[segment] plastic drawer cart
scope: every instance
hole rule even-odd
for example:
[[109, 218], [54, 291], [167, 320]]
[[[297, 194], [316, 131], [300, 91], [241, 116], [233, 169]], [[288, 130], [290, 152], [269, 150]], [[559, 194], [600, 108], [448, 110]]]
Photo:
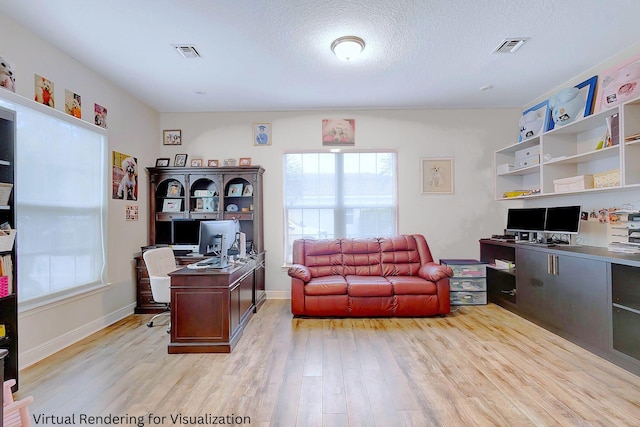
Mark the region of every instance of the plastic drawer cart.
[[482, 305], [487, 304], [486, 265], [486, 264], [474, 259], [441, 259], [439, 263], [450, 266], [455, 274], [450, 279], [450, 303], [455, 306], [464, 305]]

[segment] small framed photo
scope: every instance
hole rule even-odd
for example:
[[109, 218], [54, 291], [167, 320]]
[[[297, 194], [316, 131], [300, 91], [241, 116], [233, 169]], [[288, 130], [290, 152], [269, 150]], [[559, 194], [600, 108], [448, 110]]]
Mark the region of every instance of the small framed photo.
[[236, 184], [230, 184], [228, 188], [228, 192], [227, 196], [233, 197], [237, 197], [242, 195], [243, 191], [243, 185], [242, 183], [238, 183]]
[[242, 194], [242, 196], [249, 197], [249, 196], [253, 196], [253, 185], [249, 184], [247, 184], [246, 186], [245, 184]]
[[164, 130], [163, 133], [163, 145], [181, 145], [181, 130]]
[[207, 163], [207, 166], [210, 167], [219, 167], [219, 161], [215, 159], [209, 159]]
[[267, 123], [263, 122], [264, 123], [253, 123], [253, 144], [256, 146], [264, 146], [271, 145], [271, 123]]
[[181, 193], [181, 190], [182, 186], [179, 181], [173, 180], [168, 182], [167, 187], [167, 192], [166, 196], [169, 197], [180, 197]]
[[182, 200], [180, 199], [164, 199], [163, 206], [163, 212], [180, 212], [181, 210], [181, 204]]
[[174, 162], [174, 166], [179, 167], [185, 167], [188, 155], [186, 154], [176, 154]]
[[170, 164], [170, 159], [168, 158], [158, 158], [157, 160], [156, 158], [156, 162], [155, 166], [158, 167], [168, 167]]
[[251, 166], [251, 158], [240, 158], [239, 161], [239, 165], [242, 166]]
[[421, 158], [422, 194], [454, 194], [454, 177], [453, 158]]
[[231, 159], [232, 158], [228, 159], [224, 159], [224, 166], [236, 166], [236, 159]]
[[202, 167], [203, 161], [202, 159], [191, 159], [190, 163], [191, 167]]

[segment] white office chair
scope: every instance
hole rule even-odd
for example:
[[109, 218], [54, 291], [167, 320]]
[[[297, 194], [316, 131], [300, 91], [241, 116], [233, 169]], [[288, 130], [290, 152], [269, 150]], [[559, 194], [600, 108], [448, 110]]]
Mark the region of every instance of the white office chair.
[[[160, 316], [170, 314], [170, 303], [171, 299], [170, 286], [171, 280], [168, 273], [176, 270], [176, 260], [172, 249], [167, 247], [153, 249], [143, 252], [143, 257], [146, 265], [149, 277], [153, 300], [158, 303], [162, 303], [166, 305], [165, 311], [154, 316], [147, 324], [148, 327], [152, 327], [155, 319]], [[170, 324], [167, 333], [170, 333]]]

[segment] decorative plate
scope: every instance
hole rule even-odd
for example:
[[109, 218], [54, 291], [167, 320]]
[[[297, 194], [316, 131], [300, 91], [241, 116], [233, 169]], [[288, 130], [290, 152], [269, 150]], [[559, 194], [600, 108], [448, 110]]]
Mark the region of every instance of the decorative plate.
[[237, 212], [238, 210], [238, 206], [235, 204], [229, 204], [226, 209], [228, 213], [229, 212]]

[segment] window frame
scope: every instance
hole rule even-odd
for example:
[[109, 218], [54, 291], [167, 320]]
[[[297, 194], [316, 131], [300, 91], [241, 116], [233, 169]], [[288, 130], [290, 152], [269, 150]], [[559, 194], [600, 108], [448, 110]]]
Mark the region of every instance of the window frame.
[[[29, 163], [19, 159], [17, 147], [20, 139], [21, 116], [26, 109], [33, 113], [43, 114], [49, 119], [54, 119], [64, 124], [90, 131], [101, 138], [100, 145], [97, 149], [100, 153], [100, 168], [96, 173], [100, 174], [99, 179], [100, 186], [99, 205], [81, 207], [80, 209], [96, 210], [100, 224], [102, 265], [95, 280], [27, 299], [18, 299], [18, 311], [22, 312], [58, 303], [63, 300], [72, 299], [79, 296], [95, 292], [109, 285], [107, 278], [108, 254], [108, 222], [107, 218], [108, 206], [108, 197], [109, 171], [107, 163], [109, 159], [107, 155], [109, 144], [107, 130], [88, 122], [76, 118], [62, 112], [19, 96], [11, 92], [3, 91], [0, 95], [0, 106], [16, 112], [15, 159], [15, 213], [16, 228], [20, 236], [19, 216], [20, 206], [18, 201], [20, 190], [19, 174], [18, 169], [25, 166], [29, 168]], [[20, 246], [17, 246], [16, 256], [17, 260], [18, 276], [20, 271]], [[61, 207], [53, 203], [38, 205], [39, 209], [50, 207], [57, 209]], [[18, 279], [17, 284], [19, 298], [22, 285]]]
[[[287, 175], [286, 170], [287, 164], [285, 160], [287, 155], [296, 154], [348, 154], [353, 153], [358, 154], [375, 153], [373, 154], [392, 153], [394, 157], [393, 171], [395, 179], [394, 190], [394, 213], [395, 221], [393, 235], [397, 235], [399, 228], [399, 200], [398, 193], [399, 187], [398, 172], [399, 168], [398, 163], [398, 148], [381, 147], [379, 148], [345, 148], [289, 150], [283, 151], [283, 212], [283, 252], [284, 266], [288, 266], [292, 264], [288, 257], [288, 242], [289, 238], [288, 229], [288, 217], [287, 210], [292, 208], [286, 205], [286, 187]], [[318, 209], [324, 208], [344, 211], [340, 217], [344, 223], [340, 226], [346, 231], [345, 219], [346, 215], [345, 211], [347, 207], [344, 202], [341, 192], [343, 185], [338, 190], [339, 199], [334, 206], [320, 206]], [[338, 161], [336, 161], [336, 166], [344, 167], [344, 157], [340, 156]]]

